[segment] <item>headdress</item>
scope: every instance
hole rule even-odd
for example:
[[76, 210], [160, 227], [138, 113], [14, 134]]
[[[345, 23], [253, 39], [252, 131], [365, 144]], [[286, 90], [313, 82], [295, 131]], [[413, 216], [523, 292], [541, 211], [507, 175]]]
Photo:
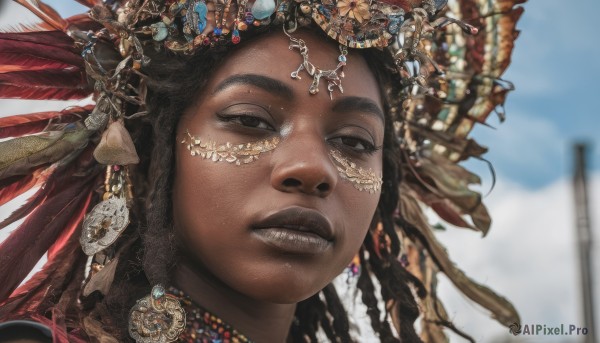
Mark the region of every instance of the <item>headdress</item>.
[[[56, 112], [43, 112], [0, 118], [0, 184], [0, 206], [32, 189], [36, 190], [24, 204], [0, 224], [0, 229], [21, 219], [26, 219], [0, 246], [0, 302], [0, 318], [54, 308], [75, 298], [81, 290], [68, 288], [75, 276], [67, 273], [75, 265], [92, 269], [82, 288], [84, 295], [96, 290], [107, 292], [117, 265], [103, 252], [127, 226], [133, 193], [128, 166], [140, 161], [125, 124], [133, 119], [147, 115], [144, 67], [154, 62], [147, 53], [150, 49], [168, 56], [196, 54], [241, 43], [246, 33], [279, 26], [290, 36], [290, 48], [299, 51], [303, 61], [294, 75], [312, 77], [311, 94], [325, 89], [333, 96], [343, 89], [343, 67], [348, 49], [378, 49], [392, 58], [398, 83], [389, 90], [403, 176], [396, 224], [403, 241], [407, 269], [423, 282], [430, 294], [422, 301], [424, 339], [437, 342], [443, 335], [439, 324], [450, 325], [442, 304], [435, 296], [436, 274], [442, 271], [464, 294], [490, 311], [493, 317], [506, 326], [520, 320], [512, 305], [488, 288], [471, 280], [453, 264], [435, 234], [422, 208], [429, 207], [447, 223], [487, 234], [491, 221], [479, 193], [468, 188], [481, 180], [457, 163], [472, 157], [480, 159], [487, 149], [467, 136], [476, 123], [484, 124], [493, 111], [504, 121], [503, 103], [513, 84], [500, 78], [510, 62], [513, 43], [519, 34], [514, 27], [524, 9], [517, 6], [527, 0], [125, 0], [76, 0], [91, 8], [89, 14], [64, 19], [39, 0], [14, 0], [42, 18], [41, 24], [19, 27], [0, 33], [0, 98], [41, 99], [92, 99], [92, 104]], [[341, 46], [336, 70], [322, 70], [310, 63], [308, 47], [293, 35], [296, 29], [314, 23]], [[49, 262], [25, 284], [18, 286], [46, 251]], [[94, 196], [100, 186], [102, 197]], [[59, 300], [53, 294], [64, 294]]]

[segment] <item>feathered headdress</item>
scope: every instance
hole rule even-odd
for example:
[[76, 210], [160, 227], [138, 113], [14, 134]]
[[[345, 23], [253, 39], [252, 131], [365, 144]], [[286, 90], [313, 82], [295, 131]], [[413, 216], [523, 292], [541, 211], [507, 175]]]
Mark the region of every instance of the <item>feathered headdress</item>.
[[[137, 162], [137, 153], [122, 122], [145, 114], [146, 86], [139, 68], [152, 62], [143, 52], [148, 45], [177, 54], [187, 54], [221, 45], [237, 44], [252, 26], [284, 25], [288, 33], [313, 21], [332, 38], [348, 48], [378, 48], [390, 51], [402, 80], [401, 93], [394, 96], [397, 121], [394, 126], [401, 149], [402, 172], [405, 177], [400, 186], [396, 223], [410, 272], [422, 281], [429, 293], [423, 302], [423, 340], [436, 343], [445, 338], [440, 326], [452, 326], [439, 299], [435, 298], [436, 274], [441, 271], [468, 297], [489, 310], [494, 318], [507, 327], [520, 319], [511, 304], [488, 288], [473, 281], [457, 268], [437, 239], [423, 208], [429, 207], [443, 220], [457, 227], [487, 233], [492, 222], [479, 194], [468, 187], [481, 181], [457, 163], [471, 157], [480, 158], [488, 150], [467, 136], [476, 123], [484, 124], [493, 111], [504, 121], [503, 104], [512, 84], [500, 78], [510, 62], [513, 43], [519, 34], [515, 27], [523, 9], [517, 6], [527, 0], [357, 0], [321, 1], [259, 0], [253, 1], [138, 0], [122, 1], [76, 0], [91, 9], [89, 14], [64, 19], [39, 0], [14, 0], [40, 17], [41, 23], [0, 32], [0, 98], [72, 100], [92, 97], [94, 105], [0, 118], [0, 206], [31, 190], [36, 190], [21, 207], [0, 223], [0, 229], [24, 218], [24, 222], [0, 245], [0, 319], [28, 315], [55, 326], [77, 298], [84, 278], [72, 270], [86, 267], [86, 254], [95, 255], [116, 238], [94, 229], [92, 208], [115, 213], [108, 225], [127, 225], [126, 209], [131, 198], [126, 165]], [[28, 281], [20, 285], [45, 252], [49, 261]], [[115, 269], [104, 266], [102, 277], [110, 278]], [[55, 311], [52, 322], [41, 315], [51, 308]], [[329, 87], [338, 86], [336, 79], [328, 79]], [[123, 203], [110, 203], [113, 199], [123, 199]]]

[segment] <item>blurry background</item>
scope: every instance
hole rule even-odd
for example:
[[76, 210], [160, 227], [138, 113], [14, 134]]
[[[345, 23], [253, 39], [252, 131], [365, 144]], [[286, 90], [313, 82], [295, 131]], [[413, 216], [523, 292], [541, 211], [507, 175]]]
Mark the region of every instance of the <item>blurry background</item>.
[[[600, 89], [600, 37], [597, 22], [600, 6], [598, 0], [530, 0], [518, 26], [522, 32], [516, 43], [512, 64], [503, 78], [515, 82], [517, 90], [510, 94], [506, 106], [507, 120], [501, 125], [495, 117], [489, 121], [496, 129], [479, 126], [472, 134], [480, 144], [490, 147], [490, 152], [484, 156], [492, 162], [497, 175], [495, 189], [484, 199], [494, 219], [489, 235], [484, 239], [476, 232], [452, 228], [438, 233], [438, 237], [446, 246], [453, 260], [473, 279], [487, 285], [513, 302], [521, 316], [522, 324], [538, 324], [550, 327], [568, 325], [584, 326], [580, 296], [581, 292], [574, 210], [574, 196], [572, 184], [574, 164], [573, 143], [589, 142], [588, 165], [589, 207], [595, 244], [592, 249], [592, 269], [594, 277], [596, 329], [600, 331], [600, 253], [598, 249], [600, 238]], [[471, 335], [479, 342], [583, 342], [583, 336], [513, 336], [503, 327], [488, 317], [486, 311], [459, 294], [447, 279], [441, 276], [439, 294], [456, 326]], [[0, 100], [0, 116], [63, 108], [66, 102], [47, 102]], [[0, 0], [0, 27], [35, 20], [28, 12], [10, 1]], [[483, 162], [468, 162], [464, 165], [482, 177], [484, 183], [480, 189], [485, 195], [492, 185], [490, 171]], [[85, 10], [73, 1], [46, 0], [65, 17]], [[0, 232], [0, 242], [10, 233], [10, 228]], [[451, 342], [463, 342], [462, 338], [451, 334]], [[9, 208], [2, 208], [0, 218], [7, 216]]]

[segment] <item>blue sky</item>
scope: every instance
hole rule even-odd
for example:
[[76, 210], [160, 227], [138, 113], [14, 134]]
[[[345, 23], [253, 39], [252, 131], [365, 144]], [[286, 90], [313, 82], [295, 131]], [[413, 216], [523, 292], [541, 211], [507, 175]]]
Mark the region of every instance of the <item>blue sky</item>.
[[[584, 140], [593, 144], [590, 155], [591, 217], [596, 242], [600, 240], [600, 201], [600, 86], [600, 40], [597, 17], [600, 12], [600, 0], [530, 0], [519, 25], [522, 31], [513, 55], [513, 62], [504, 78], [515, 83], [517, 90], [509, 95], [506, 106], [507, 120], [501, 125], [493, 115], [490, 121], [496, 130], [479, 125], [472, 134], [478, 142], [489, 147], [491, 151], [484, 156], [492, 162], [497, 173], [497, 184], [494, 191], [485, 199], [494, 221], [490, 232], [485, 239], [470, 231], [452, 229], [438, 233], [438, 237], [447, 247], [451, 257], [470, 277], [491, 287], [514, 303], [524, 323], [581, 325], [576, 242], [573, 230], [574, 216], [570, 184], [572, 169], [572, 142]], [[567, 342], [567, 337], [533, 337], [529, 340], [520, 340], [508, 334], [508, 330], [489, 319], [485, 311], [469, 302], [442, 275], [439, 294], [456, 325], [474, 336], [478, 342]], [[1, 115], [40, 110], [42, 105], [30, 102], [19, 110], [14, 102], [0, 101]], [[72, 1], [54, 0], [49, 2], [64, 15], [83, 12], [84, 8]], [[491, 184], [489, 173], [484, 162], [472, 161], [465, 165], [483, 177], [485, 192]], [[594, 250], [595, 290], [600, 290], [600, 260], [596, 243]], [[596, 292], [596, 320], [600, 323], [600, 293]], [[454, 335], [451, 342], [463, 342]], [[0, 24], [7, 18], [0, 13]]]

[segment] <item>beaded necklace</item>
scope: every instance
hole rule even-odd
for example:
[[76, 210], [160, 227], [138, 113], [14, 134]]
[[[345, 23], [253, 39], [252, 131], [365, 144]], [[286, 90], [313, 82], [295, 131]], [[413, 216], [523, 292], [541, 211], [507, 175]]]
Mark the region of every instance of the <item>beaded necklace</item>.
[[192, 301], [191, 298], [182, 291], [174, 287], [170, 287], [168, 292], [177, 297], [186, 313], [186, 327], [179, 337], [178, 342], [183, 343], [254, 343], [215, 315], [202, 308]]

